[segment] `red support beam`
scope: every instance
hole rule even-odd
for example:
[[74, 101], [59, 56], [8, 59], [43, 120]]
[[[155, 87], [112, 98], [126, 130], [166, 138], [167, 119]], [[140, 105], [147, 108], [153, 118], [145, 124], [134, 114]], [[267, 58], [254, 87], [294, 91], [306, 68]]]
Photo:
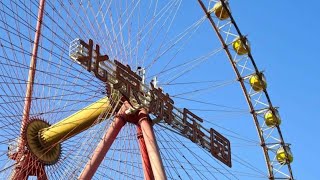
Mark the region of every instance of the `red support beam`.
[[48, 180], [45, 170], [44, 164], [38, 161], [36, 157], [35, 157], [29, 152], [24, 152], [26, 153], [22, 155], [23, 160], [19, 162], [16, 166], [14, 171], [11, 177], [12, 180], [27, 180], [29, 176], [36, 176], [38, 180]]
[[126, 100], [122, 106], [119, 111], [117, 115], [114, 119], [106, 133], [103, 138], [99, 143], [94, 152], [91, 158], [87, 163], [84, 169], [80, 175], [78, 180], [85, 180], [92, 179], [92, 178], [99, 166], [103, 160], [106, 154], [110, 148], [112, 144], [116, 138], [121, 129], [126, 123], [125, 119], [123, 119], [124, 114], [125, 116], [125, 111], [129, 105], [129, 104]]
[[162, 180], [167, 179], [164, 168], [161, 158], [155, 135], [150, 121], [147, 114], [146, 110], [142, 109], [143, 110], [140, 110], [138, 115], [139, 121], [140, 122], [138, 122], [141, 127], [143, 136], [145, 142], [151, 165], [154, 177], [155, 180]]
[[[45, 3], [45, 0], [40, 0], [38, 12], [38, 17], [36, 26], [36, 30], [34, 40], [32, 56], [30, 62], [30, 64], [28, 78], [26, 90], [25, 101], [24, 105], [22, 121], [20, 133], [22, 135], [19, 137], [22, 137], [25, 126], [29, 119], [30, 110], [31, 106], [31, 102], [33, 89], [34, 80], [35, 76], [36, 68], [37, 61], [38, 49], [40, 39], [42, 23], [43, 16]], [[25, 144], [24, 145], [24, 140], [21, 138], [19, 146], [19, 150], [21, 150], [24, 148]]]
[[154, 176], [153, 174], [151, 165], [147, 150], [145, 142], [143, 136], [141, 127], [138, 124], [137, 126], [137, 135], [139, 144], [140, 152], [142, 160], [143, 169], [144, 173], [144, 179], [147, 180], [154, 180]]
[[16, 180], [21, 180], [28, 179], [28, 176], [36, 176], [40, 180], [46, 180], [47, 178], [43, 163], [40, 162], [28, 152], [25, 148], [25, 141], [23, 132], [28, 121], [30, 112], [32, 95], [36, 69], [38, 50], [41, 32], [43, 17], [44, 12], [45, 0], [40, 0], [38, 8], [38, 15], [37, 19], [36, 30], [34, 39], [33, 48], [28, 75], [27, 87], [26, 88], [26, 93], [24, 101], [24, 105], [22, 121], [20, 131], [20, 137], [18, 143], [18, 150], [16, 155], [14, 155], [14, 159], [17, 163], [12, 174], [11, 179]]
[[123, 126], [128, 122], [132, 123], [137, 125], [137, 129], [139, 145], [142, 159], [144, 174], [146, 180], [162, 180], [167, 179], [162, 162], [159, 150], [150, 120], [149, 121], [148, 116], [146, 110], [142, 109], [136, 113], [132, 114], [126, 114], [125, 111], [132, 106], [126, 101], [125, 101], [111, 125], [105, 135], [96, 148], [91, 158], [87, 163], [84, 169], [79, 177], [80, 180], [84, 180], [91, 179], [94, 175], [99, 166], [103, 160], [106, 154]]

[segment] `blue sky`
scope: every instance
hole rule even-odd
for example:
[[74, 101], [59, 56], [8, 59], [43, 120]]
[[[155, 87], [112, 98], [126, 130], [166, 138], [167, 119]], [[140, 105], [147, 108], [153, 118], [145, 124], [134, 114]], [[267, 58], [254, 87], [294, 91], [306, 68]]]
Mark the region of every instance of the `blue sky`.
[[[317, 163], [320, 159], [316, 154], [318, 148], [317, 141], [318, 120], [315, 118], [320, 104], [318, 78], [320, 74], [318, 69], [319, 65], [316, 53], [320, 50], [318, 46], [320, 27], [316, 21], [320, 14], [318, 8], [320, 3], [316, 1], [305, 3], [296, 0], [290, 1], [286, 0], [274, 2], [266, 1], [256, 1], [252, 0], [242, 1], [231, 0], [230, 4], [233, 15], [243, 34], [247, 35], [251, 43], [251, 51], [260, 70], [264, 70], [268, 84], [268, 91], [274, 105], [278, 107], [282, 118], [281, 128], [286, 142], [290, 143], [294, 157], [292, 165], [295, 179], [319, 179]], [[223, 115], [215, 111], [214, 107], [201, 104], [187, 102], [179, 98], [180, 93], [191, 91], [200, 87], [196, 83], [189, 86], [181, 85], [163, 85], [164, 91], [169, 93], [174, 98], [176, 107], [194, 109], [195, 113], [205, 120], [207, 128], [214, 127], [220, 132], [219, 127], [208, 124], [211, 123], [240, 132], [244, 136], [248, 136], [252, 139], [257, 139], [257, 134], [255, 130], [241, 91], [223, 51], [216, 55], [209, 57], [208, 61], [173, 82], [178, 84], [182, 82], [186, 83], [192, 81], [218, 81], [233, 80], [232, 84], [223, 88], [214, 88], [209, 93], [181, 96], [194, 98], [208, 102], [239, 108], [247, 114], [246, 116], [238, 112], [229, 114], [223, 111], [228, 109], [221, 108]], [[41, 49], [43, 60], [37, 68], [46, 68], [45, 71], [53, 71], [62, 76], [67, 72], [60, 72], [60, 66], [53, 68], [49, 64], [53, 62], [62, 62], [64, 68], [70, 66], [74, 73], [84, 72], [79, 65], [70, 60], [67, 53], [69, 42], [75, 38], [92, 39], [101, 45], [101, 49], [114, 58], [130, 64], [134, 69], [138, 61], [143, 63], [146, 58], [146, 65], [159, 54], [153, 53], [166, 48], [158, 48], [163, 41], [170, 45], [170, 41], [164, 41], [166, 32], [165, 27], [158, 35], [156, 30], [161, 29], [161, 23], [155, 25], [155, 31], [151, 30], [151, 51], [142, 51], [129, 57], [125, 55], [114, 53], [118, 50], [122, 51], [121, 43], [115, 45], [115, 49], [109, 48], [112, 38], [102, 40], [97, 35], [104, 37], [103, 27], [96, 35], [94, 31], [98, 26], [88, 10], [89, 22], [86, 21], [86, 16], [82, 17], [85, 23], [81, 24], [78, 18], [83, 14], [73, 14], [78, 26], [73, 27], [74, 32], [64, 31], [64, 29], [69, 30], [68, 18], [63, 19], [66, 12], [61, 10], [62, 18], [52, 13], [57, 18], [57, 22], [46, 17], [46, 22], [48, 26], [44, 28], [43, 32], [47, 37], [63, 47], [59, 49], [49, 41], [43, 40], [43, 46], [48, 49], [52, 47], [57, 54], [62, 54], [62, 60], [57, 61], [57, 57], [53, 57], [45, 50]], [[152, 78], [152, 74], [159, 72], [163, 68], [169, 68], [205, 54], [220, 46], [216, 36], [206, 20], [193, 35], [189, 43], [184, 47], [182, 42], [163, 55], [158, 63], [150, 69], [147, 83]], [[189, 26], [204, 16], [197, 3], [188, 3], [184, 0], [182, 6], [168, 34], [170, 40]], [[263, 162], [256, 166], [265, 171], [265, 167], [260, 147], [256, 143], [254, 151], [251, 147], [237, 148], [238, 143], [245, 143], [236, 141], [230, 136], [226, 135], [235, 147], [233, 151], [254, 163], [256, 161]], [[160, 84], [168, 81], [179, 72], [175, 71], [167, 74], [163, 73], [159, 77]], [[55, 114], [44, 118], [56, 121], [70, 114], [70, 112], [60, 113], [58, 118]], [[97, 97], [89, 95], [79, 98], [77, 93], [67, 98], [76, 98], [80, 102], [86, 104], [81, 98], [93, 98], [89, 101]], [[35, 95], [41, 96], [50, 95], [56, 91], [44, 93], [36, 89]], [[35, 108], [34, 113], [40, 113], [45, 108], [53, 108], [54, 106], [44, 106], [39, 109]], [[88, 73], [86, 77], [96, 84], [101, 83]], [[124, 27], [124, 42], [128, 41], [127, 32], [128, 27]], [[171, 56], [175, 58], [168, 67], [164, 67]], [[0, 40], [0, 42], [6, 45], [5, 40], [10, 39], [5, 35]], [[135, 25], [136, 19], [129, 16], [127, 11], [129, 21]], [[46, 11], [51, 12], [53, 4], [48, 3]], [[148, 46], [149, 40], [141, 45], [142, 50]], [[67, 39], [56, 37], [52, 31], [56, 32]], [[181, 44], [183, 51], [174, 57]], [[38, 75], [38, 81], [46, 80], [46, 74], [44, 78]], [[86, 81], [76, 84], [80, 87], [86, 85]], [[135, 47], [134, 43], [127, 43], [130, 51], [131, 46]], [[110, 26], [110, 20], [107, 19], [104, 25]], [[212, 112], [200, 111], [209, 107]], [[133, 32], [138, 30], [137, 26], [133, 26]], [[213, 86], [208, 82], [204, 87]], [[159, 21], [164, 23], [166, 16]], [[117, 9], [113, 9], [116, 18]], [[167, 17], [173, 17], [173, 11]], [[4, 67], [9, 69], [7, 65], [0, 64]], [[5, 34], [5, 30], [1, 29], [1, 33]], [[22, 100], [18, 107], [22, 108]], [[20, 122], [20, 118], [16, 118], [16, 122]], [[91, 22], [96, 28], [91, 28]], [[28, 71], [21, 71], [22, 75]], [[7, 149], [7, 145], [0, 148]], [[240, 166], [240, 170], [247, 171]], [[167, 3], [165, 0], [158, 3]], [[34, 24], [34, 19], [30, 18]], [[30, 39], [34, 38], [30, 34]], [[58, 2], [55, 6], [59, 7]]]
[[286, 140], [292, 143], [292, 150], [295, 158], [292, 165], [295, 177], [299, 179], [319, 179], [318, 167], [319, 157], [316, 153], [319, 149], [318, 140], [319, 135], [317, 134], [319, 126], [317, 115], [320, 103], [319, 91], [320, 89], [318, 77], [320, 78], [318, 57], [319, 47], [318, 45], [319, 39], [320, 26], [317, 19], [320, 15], [318, 8], [319, 6], [319, 1], [309, 1], [307, 2], [282, 0], [284, 1], [232, 1], [231, 6], [238, 8], [234, 13], [238, 23], [243, 32], [248, 34], [252, 44], [253, 54], [260, 68], [266, 70], [267, 78], [269, 83], [268, 90], [274, 103], [280, 107], [281, 115], [283, 120], [282, 129]]

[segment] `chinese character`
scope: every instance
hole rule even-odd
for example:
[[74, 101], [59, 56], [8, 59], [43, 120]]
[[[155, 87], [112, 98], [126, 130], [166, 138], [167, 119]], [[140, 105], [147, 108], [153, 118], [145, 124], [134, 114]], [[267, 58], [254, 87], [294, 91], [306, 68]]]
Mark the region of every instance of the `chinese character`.
[[109, 59], [108, 55], [100, 55], [100, 49], [99, 45], [96, 44], [96, 57], [97, 55], [94, 67], [94, 73], [97, 78], [104, 82], [107, 82], [108, 78], [107, 75], [107, 71], [103, 70], [101, 71], [102, 75], [101, 76], [99, 70], [100, 62], [102, 62], [108, 60], [109, 60]]
[[[203, 120], [199, 117], [193, 113], [189, 110], [185, 108], [183, 110], [183, 117], [182, 121], [184, 125], [184, 130], [183, 128], [182, 133], [187, 135], [190, 139], [192, 141], [195, 143], [200, 142], [201, 145], [204, 145], [204, 141], [203, 136], [205, 135], [200, 129], [200, 124], [196, 121], [203, 122]], [[192, 123], [191, 123], [186, 120], [191, 119]]]
[[116, 68], [116, 77], [118, 81], [119, 82], [114, 85], [114, 88], [119, 90], [123, 96], [124, 96], [128, 99], [130, 99], [131, 93], [131, 91], [136, 101], [140, 104], [141, 104], [141, 102], [138, 95], [141, 93], [141, 84], [142, 78], [134, 72], [131, 70], [130, 66], [126, 66], [115, 60]]
[[86, 66], [88, 71], [91, 72], [91, 68], [93, 47], [93, 42], [90, 38], [89, 40], [89, 44], [86, 43], [82, 40], [80, 40], [80, 43], [83, 47], [84, 45], [84, 48], [88, 49], [88, 55], [86, 56], [82, 56], [77, 59], [80, 63]]
[[82, 64], [86, 66], [88, 71], [91, 72], [92, 68], [92, 63], [94, 63], [93, 71], [96, 77], [102, 81], [105, 82], [107, 82], [107, 73], [105, 70], [101, 70], [101, 72], [99, 72], [100, 61], [101, 62], [108, 60], [110, 60], [109, 59], [108, 55], [100, 55], [100, 49], [99, 45], [96, 44], [96, 48], [95, 52], [96, 52], [95, 62], [92, 61], [93, 55], [93, 42], [90, 38], [88, 44], [86, 43], [82, 40], [80, 40], [80, 44], [85, 48], [88, 50], [87, 55], [88, 56], [82, 56], [78, 58], [78, 61]]
[[151, 84], [151, 89], [150, 91], [151, 95], [151, 100], [149, 108], [150, 113], [154, 114], [159, 120], [163, 119], [166, 123], [170, 124], [172, 123], [173, 115], [173, 113], [172, 115], [174, 101], [170, 98], [168, 93], [164, 94], [160, 88], [155, 88], [152, 82]]
[[211, 154], [224, 163], [230, 167], [231, 167], [231, 153], [230, 144], [229, 140], [224, 137], [219, 133], [213, 129], [211, 127], [210, 132], [210, 136]]

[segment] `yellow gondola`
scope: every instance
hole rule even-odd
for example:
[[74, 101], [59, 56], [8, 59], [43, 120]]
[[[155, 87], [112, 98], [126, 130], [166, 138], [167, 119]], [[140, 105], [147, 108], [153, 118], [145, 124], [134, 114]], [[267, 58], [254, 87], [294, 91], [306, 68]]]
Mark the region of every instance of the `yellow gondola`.
[[[242, 55], [247, 54], [250, 50], [250, 46], [248, 41], [245, 37], [241, 38], [243, 39], [242, 41], [240, 37], [239, 37], [235, 39], [232, 44], [234, 50], [238, 55]], [[246, 44], [247, 45], [247, 49], [246, 47], [244, 43], [243, 44], [243, 40]]]
[[262, 91], [262, 90], [266, 89], [267, 85], [265, 75], [264, 77], [263, 73], [258, 74], [260, 75], [255, 74], [250, 77], [249, 82], [254, 91]]
[[213, 11], [214, 13], [218, 19], [223, 20], [227, 19], [228, 17], [229, 19], [229, 14], [226, 9], [225, 9], [220, 1], [216, 3], [212, 9], [212, 13]]
[[[287, 146], [285, 146], [285, 149], [282, 147], [280, 147], [277, 151], [277, 156], [276, 154], [277, 161], [281, 164], [288, 164], [292, 163], [293, 159], [293, 156], [291, 151], [289, 147]], [[286, 151], [285, 153], [285, 150], [287, 150]], [[287, 152], [287, 155], [286, 153]]]
[[278, 110], [274, 109], [273, 110], [269, 110], [265, 113], [264, 118], [266, 125], [269, 127], [277, 126], [281, 124], [281, 120]]

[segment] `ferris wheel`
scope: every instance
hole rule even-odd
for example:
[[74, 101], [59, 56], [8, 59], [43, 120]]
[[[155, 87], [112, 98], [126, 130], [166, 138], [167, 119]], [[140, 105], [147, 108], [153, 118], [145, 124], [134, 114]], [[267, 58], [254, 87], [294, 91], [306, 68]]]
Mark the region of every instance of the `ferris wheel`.
[[281, 131], [281, 120], [277, 106], [273, 104], [267, 90], [267, 80], [264, 72], [259, 69], [255, 62], [249, 41], [249, 37], [241, 32], [228, 1], [206, 0], [185, 1], [181, 0], [154, 0], [150, 1], [132, 0], [115, 1], [109, 0], [86, 1], [82, 0], [73, 1], [53, 0], [28, 1], [12, 0], [0, 2], [0, 129], [0, 178], [16, 180], [32, 178], [45, 179], [225, 179], [294, 179], [291, 167], [293, 156], [290, 150], [290, 144], [285, 141]]

